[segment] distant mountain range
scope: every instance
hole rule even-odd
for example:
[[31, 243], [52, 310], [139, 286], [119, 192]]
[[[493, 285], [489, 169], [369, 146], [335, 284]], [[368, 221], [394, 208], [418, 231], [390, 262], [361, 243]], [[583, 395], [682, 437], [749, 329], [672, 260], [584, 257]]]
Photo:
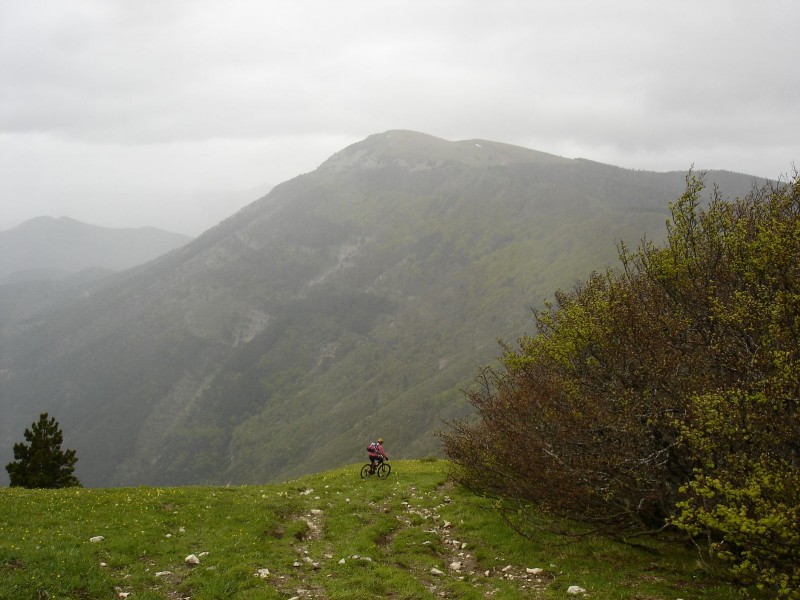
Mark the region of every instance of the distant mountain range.
[[[512, 340], [532, 329], [529, 310], [554, 293], [617, 261], [617, 241], [661, 240], [670, 203], [683, 193], [685, 173], [657, 173], [627, 170], [580, 159], [574, 160], [485, 140], [451, 142], [414, 132], [392, 131], [372, 136], [337, 153], [316, 170], [286, 182], [194, 240], [150, 262], [103, 279], [73, 282], [59, 300], [22, 311], [18, 299], [35, 295], [14, 285], [0, 286], [0, 370], [0, 456], [11, 461], [11, 446], [42, 411], [49, 411], [63, 426], [66, 446], [78, 450], [78, 475], [87, 486], [275, 481], [361, 459], [368, 441], [382, 434], [391, 457], [421, 457], [439, 451], [434, 432], [444, 420], [470, 413], [460, 389], [471, 384], [479, 366], [492, 363], [499, 352], [497, 338]], [[756, 183], [754, 176], [712, 171], [708, 176], [727, 195], [744, 195]]]
[[131, 229], [118, 229], [101, 227], [80, 222], [67, 217], [55, 218], [42, 216], [25, 222], [14, 228], [0, 232], [0, 284], [20, 281], [61, 279], [87, 269], [119, 271], [141, 264], [189, 242], [192, 238], [150, 227]]

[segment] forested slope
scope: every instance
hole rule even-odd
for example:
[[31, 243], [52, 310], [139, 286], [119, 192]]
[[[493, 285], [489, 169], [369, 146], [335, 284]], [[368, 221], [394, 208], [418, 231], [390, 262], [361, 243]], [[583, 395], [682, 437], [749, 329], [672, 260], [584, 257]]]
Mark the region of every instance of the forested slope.
[[[471, 382], [479, 366], [495, 361], [498, 338], [513, 339], [531, 330], [530, 309], [587, 274], [616, 262], [618, 240], [661, 239], [670, 203], [684, 188], [684, 174], [636, 172], [582, 160], [570, 160], [517, 147], [480, 140], [449, 142], [418, 133], [395, 131], [373, 136], [336, 154], [314, 171], [286, 182], [187, 245], [147, 265], [115, 276], [102, 287], [89, 288], [58, 312], [42, 311], [7, 329], [0, 340], [0, 450], [10, 456], [11, 445], [41, 411], [56, 415], [65, 432], [65, 444], [79, 453], [77, 475], [86, 485], [181, 484], [204, 482], [263, 482], [357, 460], [369, 439], [382, 434], [393, 456], [417, 458], [439, 451], [433, 432], [443, 419], [466, 415], [471, 409], [460, 391]], [[753, 177], [717, 172], [708, 175], [727, 194], [743, 194], [752, 187]]]

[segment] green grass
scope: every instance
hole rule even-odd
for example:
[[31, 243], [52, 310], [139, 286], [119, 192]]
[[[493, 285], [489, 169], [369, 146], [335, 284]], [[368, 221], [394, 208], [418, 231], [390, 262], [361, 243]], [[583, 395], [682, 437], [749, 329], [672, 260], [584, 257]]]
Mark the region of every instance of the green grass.
[[[39, 490], [0, 488], [0, 599], [112, 598], [129, 591], [131, 600], [190, 598], [194, 600], [308, 598], [374, 599], [465, 598], [564, 598], [569, 585], [581, 585], [593, 599], [742, 599], [742, 594], [712, 576], [691, 549], [664, 541], [649, 543], [649, 552], [606, 540], [570, 541], [551, 534], [531, 541], [517, 536], [508, 529], [486, 501], [447, 484], [445, 461], [396, 461], [390, 479], [359, 479], [359, 464], [272, 486]], [[200, 557], [200, 565], [186, 565], [185, 558], [192, 553]], [[461, 572], [450, 571], [449, 566], [455, 559], [464, 563]], [[525, 575], [526, 568], [542, 567], [540, 576]], [[260, 568], [270, 570], [266, 579], [256, 576]], [[104, 536], [104, 541], [90, 542], [93, 536]], [[434, 567], [445, 575], [431, 574]]]

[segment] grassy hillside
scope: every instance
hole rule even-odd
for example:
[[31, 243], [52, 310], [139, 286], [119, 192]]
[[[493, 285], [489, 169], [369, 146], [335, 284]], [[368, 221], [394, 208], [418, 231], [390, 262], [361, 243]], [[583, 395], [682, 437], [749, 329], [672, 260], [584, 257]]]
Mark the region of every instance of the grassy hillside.
[[[586, 598], [651, 600], [683, 598], [732, 599], [742, 596], [710, 575], [694, 550], [673, 543], [645, 541], [646, 549], [611, 542], [549, 535], [535, 540], [521, 540], [499, 521], [489, 502], [449, 486], [443, 461], [397, 461], [389, 478], [360, 480], [357, 464], [281, 484], [264, 486], [37, 490], [0, 488], [0, 598], [71, 598], [87, 600], [96, 598], [173, 599], [399, 598], [565, 598], [570, 585], [586, 589]], [[190, 554], [199, 558], [199, 565], [186, 564]]]

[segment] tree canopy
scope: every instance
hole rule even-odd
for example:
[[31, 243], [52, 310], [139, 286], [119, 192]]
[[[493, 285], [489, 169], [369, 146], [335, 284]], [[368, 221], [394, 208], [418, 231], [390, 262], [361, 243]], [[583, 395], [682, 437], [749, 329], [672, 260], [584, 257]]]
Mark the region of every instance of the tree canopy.
[[25, 430], [24, 436], [28, 443], [16, 443], [13, 449], [15, 461], [5, 466], [9, 474], [11, 486], [31, 488], [61, 488], [81, 485], [74, 472], [77, 459], [75, 450], [62, 450], [63, 435], [58, 423], [46, 413], [42, 413], [38, 421], [32, 424], [31, 428]]
[[530, 506], [584, 521], [599, 529], [622, 536], [675, 526], [709, 542], [708, 551], [731, 564], [731, 574], [742, 583], [769, 587], [782, 597], [800, 597], [800, 240], [800, 192], [797, 174], [789, 184], [771, 184], [733, 201], [724, 200], [715, 188], [705, 204], [703, 178], [690, 173], [684, 195], [672, 205], [667, 240], [662, 247], [643, 241], [635, 252], [620, 246], [621, 268], [590, 276], [570, 293], [558, 292], [553, 303], [534, 314], [538, 335], [521, 338], [517, 347], [506, 345], [502, 368], [481, 371], [479, 388], [467, 393], [477, 412], [477, 420], [455, 421], [442, 435], [446, 454], [454, 461], [454, 478], [472, 489], [497, 497], [514, 524], [523, 531], [535, 524]]

